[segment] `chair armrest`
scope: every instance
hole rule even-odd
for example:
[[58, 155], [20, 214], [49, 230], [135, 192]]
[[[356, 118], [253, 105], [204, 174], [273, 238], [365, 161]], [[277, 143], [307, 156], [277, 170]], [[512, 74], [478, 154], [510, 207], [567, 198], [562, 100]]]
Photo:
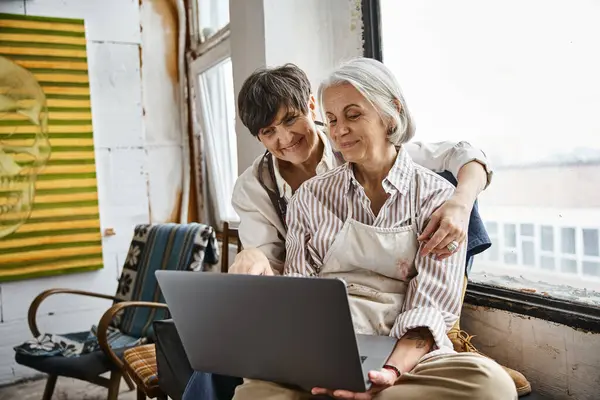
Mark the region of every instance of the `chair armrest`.
[[37, 311], [41, 303], [48, 297], [55, 294], [70, 294], [101, 298], [114, 301], [119, 300], [114, 296], [112, 296], [103, 294], [71, 289], [50, 289], [40, 293], [32, 302], [28, 311], [28, 321], [29, 327], [34, 337], [40, 337], [40, 332], [37, 326], [36, 315], [37, 317]]
[[139, 301], [124, 301], [115, 304], [103, 314], [99, 322], [97, 334], [98, 342], [100, 347], [109, 358], [116, 365], [122, 370], [124, 366], [122, 361], [113, 351], [108, 343], [107, 333], [109, 325], [117, 313], [126, 308], [131, 307], [140, 307], [161, 308], [168, 309], [167, 305], [162, 303]]

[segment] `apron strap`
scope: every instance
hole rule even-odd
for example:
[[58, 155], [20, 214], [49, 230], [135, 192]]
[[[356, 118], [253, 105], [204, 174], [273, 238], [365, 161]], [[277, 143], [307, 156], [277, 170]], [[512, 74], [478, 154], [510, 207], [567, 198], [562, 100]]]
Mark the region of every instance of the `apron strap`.
[[[267, 193], [272, 204], [275, 209], [282, 224], [287, 233], [286, 215], [287, 213], [287, 201], [280, 194], [276, 180], [273, 163], [273, 157], [270, 152], [266, 151], [261, 160], [258, 167], [258, 180], [260, 184]], [[271, 180], [274, 184], [275, 189], [273, 190], [269, 189], [264, 182], [263, 174], [265, 163]]]
[[419, 198], [419, 187], [417, 181], [417, 175], [413, 168], [413, 177], [411, 180], [411, 184], [409, 188], [410, 198], [410, 214], [411, 222], [416, 232], [418, 232], [417, 221], [417, 213]]
[[350, 189], [348, 195], [347, 194], [346, 199], [348, 210], [347, 216], [346, 220], [351, 220], [353, 217], [353, 208], [352, 197], [354, 193], [354, 189]]

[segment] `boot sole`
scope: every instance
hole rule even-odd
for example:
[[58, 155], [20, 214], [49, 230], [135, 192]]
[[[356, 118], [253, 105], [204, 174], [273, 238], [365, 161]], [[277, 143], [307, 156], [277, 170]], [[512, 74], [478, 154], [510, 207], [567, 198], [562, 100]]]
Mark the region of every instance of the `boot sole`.
[[517, 388], [517, 393], [519, 397], [521, 397], [529, 394], [532, 392], [530, 383], [528, 383], [526, 384], [528, 385]]

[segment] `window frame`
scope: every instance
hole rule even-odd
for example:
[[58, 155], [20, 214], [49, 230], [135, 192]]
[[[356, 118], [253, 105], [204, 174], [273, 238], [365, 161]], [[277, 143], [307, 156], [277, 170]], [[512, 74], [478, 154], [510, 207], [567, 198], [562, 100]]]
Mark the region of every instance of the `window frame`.
[[[198, 44], [189, 54], [188, 78], [190, 83], [190, 90], [192, 94], [190, 100], [193, 128], [195, 140], [199, 139], [203, 142], [199, 144], [200, 149], [204, 148], [204, 131], [202, 127], [204, 115], [200, 111], [202, 108], [199, 92], [199, 76], [232, 56], [230, 34], [230, 25], [229, 23], [218, 31], [208, 39]], [[202, 168], [202, 176], [200, 190], [204, 196], [209, 196], [208, 180], [206, 166], [208, 162], [207, 156], [201, 150], [202, 157], [198, 162], [205, 165]], [[210, 207], [205, 207], [203, 211], [203, 219], [211, 221], [216, 217], [211, 212]], [[224, 228], [218, 225], [215, 230], [219, 233]], [[227, 221], [231, 224], [237, 224], [237, 221]]]
[[231, 47], [229, 37], [229, 24], [224, 29], [223, 33], [227, 35], [221, 35], [218, 33], [212, 36], [211, 39], [201, 45], [198, 49], [198, 54], [190, 64], [190, 71], [194, 79], [196, 88], [198, 84], [198, 76], [226, 59], [231, 57]]
[[[537, 318], [557, 323], [595, 333], [600, 333], [600, 307], [571, 301], [562, 300], [538, 294], [469, 281], [465, 297], [465, 302], [477, 306], [488, 307]], [[380, 0], [361, 0], [363, 31], [363, 56], [376, 59], [383, 62], [383, 47], [381, 27]], [[521, 238], [519, 231], [520, 225], [516, 223], [516, 231], [517, 247]], [[554, 229], [554, 246], [560, 246], [561, 244], [557, 237], [557, 229]], [[501, 232], [497, 231], [496, 235], [501, 238]], [[503, 257], [501, 248], [498, 256]], [[557, 254], [562, 255], [562, 251]]]

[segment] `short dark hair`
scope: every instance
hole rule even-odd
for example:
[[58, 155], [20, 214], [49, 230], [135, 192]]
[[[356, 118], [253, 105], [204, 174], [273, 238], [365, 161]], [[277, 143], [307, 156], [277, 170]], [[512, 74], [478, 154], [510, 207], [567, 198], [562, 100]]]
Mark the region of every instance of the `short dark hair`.
[[251, 135], [258, 136], [259, 130], [272, 123], [281, 107], [285, 107], [290, 111], [301, 111], [305, 116], [308, 112], [308, 103], [310, 98], [311, 86], [307, 76], [300, 68], [293, 64], [289, 63], [275, 68], [261, 68], [248, 77], [243, 84], [238, 96], [238, 113], [242, 122], [250, 131]]

